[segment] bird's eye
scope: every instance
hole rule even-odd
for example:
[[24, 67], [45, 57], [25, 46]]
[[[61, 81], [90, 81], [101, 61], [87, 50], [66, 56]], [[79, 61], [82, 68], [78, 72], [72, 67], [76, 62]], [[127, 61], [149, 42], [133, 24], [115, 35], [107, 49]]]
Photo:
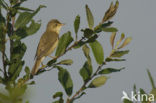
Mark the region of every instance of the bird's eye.
[[55, 26], [58, 26], [58, 24], [55, 24]]

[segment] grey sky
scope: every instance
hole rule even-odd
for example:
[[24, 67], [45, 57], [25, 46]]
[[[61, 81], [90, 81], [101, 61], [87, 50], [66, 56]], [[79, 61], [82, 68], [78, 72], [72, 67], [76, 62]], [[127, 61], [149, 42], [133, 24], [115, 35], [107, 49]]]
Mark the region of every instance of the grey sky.
[[[146, 71], [147, 68], [149, 68], [153, 76], [156, 75], [155, 65], [155, 61], [156, 45], [155, 47], [156, 39], [156, 35], [155, 31], [156, 27], [156, 11], [155, 13], [156, 8], [155, 3], [156, 5], [156, 0], [119, 0], [120, 5], [116, 16], [112, 19], [114, 22], [113, 26], [118, 28], [119, 32], [118, 33], [118, 38], [123, 31], [127, 36], [131, 36], [133, 39], [131, 43], [124, 49], [128, 48], [130, 51], [130, 53], [124, 57], [128, 61], [120, 63], [109, 63], [107, 67], [115, 67], [119, 68], [122, 67], [126, 67], [126, 69], [120, 72], [109, 75], [110, 78], [105, 85], [99, 88], [95, 89], [91, 89], [87, 90], [87, 94], [80, 99], [74, 103], [121, 103], [122, 91], [127, 91], [128, 94], [132, 91], [134, 82], [138, 88], [142, 88], [149, 92], [150, 92], [151, 87]], [[81, 25], [80, 23], [81, 28], [87, 27], [87, 24], [85, 12], [85, 4], [89, 4], [88, 5], [93, 13], [95, 20], [95, 24], [98, 24], [101, 20], [105, 12], [109, 6], [112, 1], [115, 3], [115, 0], [29, 0], [24, 4], [27, 7], [34, 9], [38, 7], [38, 5], [42, 4], [47, 6], [47, 8], [41, 10], [34, 20], [42, 20], [42, 25], [40, 30], [34, 35], [29, 37], [24, 40], [28, 48], [28, 50], [24, 58], [26, 61], [26, 65], [32, 67], [34, 62], [34, 58], [36, 50], [40, 37], [45, 30], [47, 22], [51, 19], [56, 18], [62, 22], [68, 24], [62, 28], [60, 35], [70, 30], [74, 37], [73, 21], [78, 13], [81, 17]], [[36, 85], [32, 86], [33, 92], [35, 92], [31, 96], [30, 103], [50, 103], [53, 101], [52, 96], [55, 92], [59, 91], [63, 91], [62, 87], [59, 83], [57, 79], [57, 70], [53, 70], [43, 74], [39, 76], [35, 77]], [[64, 58], [71, 58], [76, 62], [71, 66], [67, 67], [73, 79], [74, 84], [74, 93], [83, 83], [81, 78], [79, 75], [79, 70], [82, 66], [85, 61], [85, 58], [83, 58], [83, 54], [81, 50], [72, 50], [62, 57], [61, 60]], [[111, 49], [109, 41], [110, 33], [102, 33], [102, 36], [98, 39], [104, 47], [105, 54], [105, 58], [109, 53]], [[93, 62], [94, 67], [98, 67], [94, 60]], [[79, 38], [83, 35], [79, 32]], [[45, 60], [45, 62], [50, 59], [49, 58]], [[156, 77], [153, 78], [156, 80]]]

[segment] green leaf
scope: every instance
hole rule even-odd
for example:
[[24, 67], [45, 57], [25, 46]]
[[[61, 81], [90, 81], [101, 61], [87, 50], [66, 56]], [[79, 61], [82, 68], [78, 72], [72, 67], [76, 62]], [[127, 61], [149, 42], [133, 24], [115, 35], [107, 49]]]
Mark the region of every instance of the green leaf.
[[4, 43], [5, 45], [5, 35], [6, 37], [5, 33], [6, 35], [5, 25], [6, 27], [5, 18], [3, 16], [1, 12], [1, 8], [0, 10], [0, 51], [4, 50], [5, 47]]
[[[35, 74], [38, 75], [39, 75], [47, 71], [48, 70], [43, 69], [39, 69], [37, 73]], [[33, 76], [29, 77], [32, 78], [33, 78]]]
[[41, 5], [36, 9], [37, 10], [32, 13], [28, 12], [24, 12], [20, 14], [16, 21], [15, 26], [17, 30], [19, 27], [25, 27], [26, 25], [27, 24], [31, 21], [34, 16], [39, 12], [41, 8], [45, 8], [45, 6]]
[[89, 43], [92, 49], [92, 51], [96, 60], [96, 61], [98, 64], [102, 64], [104, 60], [104, 53], [102, 45], [96, 40], [95, 42], [91, 43]]
[[0, 75], [0, 83], [4, 82], [3, 81], [3, 79]]
[[79, 41], [74, 47], [74, 49], [80, 48], [82, 46], [87, 42], [84, 41]]
[[149, 79], [151, 83], [151, 85], [153, 89], [156, 88], [155, 85], [153, 78], [149, 70], [147, 68], [147, 74], [148, 72]]
[[53, 60], [48, 61], [47, 65], [49, 66], [47, 67], [51, 67], [54, 63], [56, 63], [57, 60], [55, 59], [51, 59]]
[[12, 64], [9, 69], [9, 72], [10, 78], [12, 81], [16, 80], [19, 75], [21, 72], [22, 68], [24, 64], [24, 61], [19, 62], [21, 63]]
[[65, 59], [67, 60], [63, 60], [56, 64], [67, 65], [72, 65], [73, 64], [73, 60], [71, 59]]
[[84, 95], [86, 95], [85, 91], [84, 93], [83, 91], [78, 97], [74, 98], [73, 102], [78, 99], [79, 99]]
[[3, 43], [0, 37], [0, 53], [3, 49]]
[[15, 17], [15, 16], [17, 13], [18, 12], [16, 8], [10, 8], [10, 15], [11, 17]]
[[118, 59], [106, 58], [106, 62], [110, 62], [115, 61], [115, 62], [120, 61], [126, 61], [126, 59]]
[[0, 93], [0, 101], [1, 99], [4, 100], [9, 100], [9, 97], [6, 95], [2, 93]]
[[86, 12], [88, 24], [89, 28], [92, 29], [94, 25], [94, 18], [91, 11], [88, 6], [87, 4], [86, 6]]
[[80, 70], [80, 74], [84, 81], [84, 82], [88, 81], [91, 77], [92, 73], [93, 72], [91, 63], [90, 63], [87, 61], [86, 61], [82, 68]]
[[116, 51], [110, 55], [112, 56], [110, 57], [116, 57], [120, 58], [120, 57], [124, 56], [124, 55], [129, 53], [129, 50], [124, 50], [126, 51]]
[[80, 23], [80, 17], [81, 16], [77, 15], [74, 22], [74, 28], [76, 35], [76, 40], [77, 38], [77, 34], [79, 29]]
[[21, 0], [21, 2], [24, 2], [28, 0], [26, 0]]
[[110, 24], [114, 23], [112, 21], [108, 21], [107, 23], [97, 25], [94, 29], [94, 32], [99, 33], [102, 31], [102, 28], [106, 28], [110, 26], [112, 25]]
[[59, 99], [58, 101], [51, 102], [54, 103], [60, 103]]
[[[137, 91], [136, 86], [134, 83], [133, 89], [134, 95], [137, 95]], [[136, 97], [137, 99], [137, 96]]]
[[84, 37], [89, 38], [93, 35], [94, 31], [88, 28], [87, 27], [84, 31], [83, 29], [84, 35], [83, 33]]
[[58, 97], [62, 97], [63, 95], [63, 93], [61, 92], [56, 92], [53, 96], [54, 99]]
[[117, 28], [111, 27], [109, 28], [103, 28], [102, 30], [105, 32], [117, 32], [119, 30]]
[[59, 71], [58, 76], [58, 78], [61, 84], [65, 90], [66, 94], [69, 96], [73, 95], [72, 94], [73, 88], [73, 83], [70, 75], [68, 71], [65, 69], [59, 66], [56, 66], [56, 69], [57, 67]]
[[87, 43], [91, 43], [96, 41], [95, 40], [99, 37], [97, 36], [99, 35], [95, 34], [89, 38], [87, 38], [89, 39], [85, 41], [83, 40], [80, 41], [75, 44], [74, 49], [80, 48], [82, 46]]
[[134, 83], [133, 90], [136, 95], [136, 85]]
[[1, 9], [1, 5], [6, 11], [9, 7], [8, 5], [4, 0], [0, 0], [0, 7]]
[[22, 59], [26, 51], [26, 47], [24, 43], [21, 43], [21, 41], [14, 41], [12, 47], [10, 64], [8, 72], [9, 72], [9, 77], [11, 80], [15, 80], [19, 75], [21, 71], [24, 64], [24, 60], [23, 62]]
[[34, 85], [35, 83], [35, 81], [31, 81], [31, 82], [27, 84], [31, 85]]
[[90, 52], [90, 48], [86, 45], [85, 44], [82, 48], [84, 54], [86, 58], [90, 61], [91, 61], [90, 54], [89, 56]]
[[102, 30], [102, 25], [100, 24], [98, 25], [94, 28], [94, 32], [96, 33], [100, 33]]
[[133, 102], [127, 99], [123, 99], [125, 100], [122, 102], [127, 103], [133, 103]]
[[16, 5], [14, 4], [18, 3], [18, 0], [9, 0], [11, 5]]
[[56, 52], [55, 56], [59, 56], [63, 54], [64, 52], [65, 54], [66, 49], [70, 44], [73, 40], [72, 35], [71, 37], [71, 32], [66, 32], [68, 33], [63, 34], [59, 40], [59, 42]]
[[30, 74], [30, 70], [29, 67], [25, 67], [25, 72], [28, 76]]
[[27, 81], [28, 80], [32, 77], [29, 77], [32, 75], [28, 74], [25, 74], [27, 75], [24, 75], [22, 79]]
[[95, 42], [98, 37], [98, 35], [96, 34], [94, 35], [87, 40], [86, 43], [91, 43]]
[[0, 72], [4, 73], [3, 72], [3, 71], [0, 67]]
[[34, 34], [40, 29], [41, 23], [36, 22], [33, 20], [32, 19], [30, 26], [28, 27], [21, 27], [15, 31], [14, 35], [10, 38], [13, 39], [18, 39], [16, 40], [21, 39]]
[[23, 96], [27, 89], [27, 85], [24, 85], [19, 87], [9, 88], [11, 89], [11, 93], [10, 94], [11, 100], [15, 100], [13, 99]]
[[10, 0], [12, 5], [13, 5], [13, 8], [20, 7], [23, 2], [28, 1], [26, 0], [20, 0], [20, 3], [19, 1], [18, 3], [19, 0]]
[[105, 84], [107, 80], [107, 77], [105, 76], [101, 76], [96, 78], [90, 83], [91, 84], [87, 87], [92, 88], [96, 88], [101, 86]]
[[13, 44], [13, 48], [11, 57], [11, 61], [16, 62], [17, 60], [17, 63], [19, 59], [20, 61], [23, 57], [25, 53], [27, 48], [25, 44], [20, 41], [15, 41]]
[[156, 88], [152, 89], [153, 90], [149, 93], [153, 95], [154, 95], [154, 101], [156, 101]]
[[113, 23], [113, 21], [109, 21], [105, 23], [104, 22], [101, 26], [103, 27], [101, 28], [106, 28], [112, 25]]
[[34, 10], [28, 8], [22, 7], [16, 7], [16, 9], [26, 11], [32, 11], [33, 13]]
[[29, 103], [29, 101], [27, 101], [24, 103]]
[[[141, 88], [140, 89], [140, 95], [145, 95], [143, 94], [149, 95], [147, 94], [146, 94], [144, 90]], [[141, 98], [144, 100], [140, 103], [149, 103], [146, 101], [146, 97]], [[148, 97], [147, 98], [148, 100]]]
[[119, 72], [124, 69], [126, 68], [114, 69], [116, 68], [106, 68], [104, 69], [98, 72], [100, 73], [97, 74], [109, 74], [115, 72]]
[[37, 32], [39, 29], [41, 25], [41, 23], [40, 22], [36, 22], [33, 20], [32, 19], [31, 24], [26, 30], [27, 34], [30, 35], [31, 35]]

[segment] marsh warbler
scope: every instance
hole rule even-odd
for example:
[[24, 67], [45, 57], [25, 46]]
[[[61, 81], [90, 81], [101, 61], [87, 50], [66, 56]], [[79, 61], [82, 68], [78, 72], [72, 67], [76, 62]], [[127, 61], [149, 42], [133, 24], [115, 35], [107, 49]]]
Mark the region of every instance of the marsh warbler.
[[46, 31], [43, 34], [40, 39], [37, 49], [35, 57], [36, 60], [31, 72], [31, 75], [35, 75], [37, 73], [40, 66], [40, 65], [45, 58], [45, 57], [50, 55], [55, 49], [57, 46], [59, 39], [59, 34], [61, 27], [65, 24], [60, 23], [57, 19], [52, 19], [47, 25]]

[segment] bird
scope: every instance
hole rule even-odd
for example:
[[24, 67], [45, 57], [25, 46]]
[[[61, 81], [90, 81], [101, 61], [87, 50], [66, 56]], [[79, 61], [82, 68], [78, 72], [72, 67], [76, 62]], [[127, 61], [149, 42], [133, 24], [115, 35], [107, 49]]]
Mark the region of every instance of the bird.
[[45, 57], [50, 56], [57, 46], [59, 41], [59, 36], [60, 30], [61, 28], [64, 24], [60, 22], [56, 19], [53, 19], [48, 22], [46, 30], [41, 37], [38, 45], [35, 57], [35, 63], [32, 69], [31, 74], [32, 76], [36, 74], [37, 73], [40, 66], [40, 65], [45, 58]]

